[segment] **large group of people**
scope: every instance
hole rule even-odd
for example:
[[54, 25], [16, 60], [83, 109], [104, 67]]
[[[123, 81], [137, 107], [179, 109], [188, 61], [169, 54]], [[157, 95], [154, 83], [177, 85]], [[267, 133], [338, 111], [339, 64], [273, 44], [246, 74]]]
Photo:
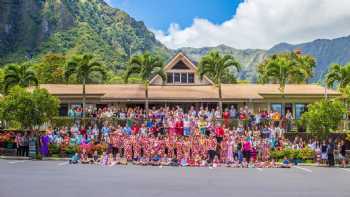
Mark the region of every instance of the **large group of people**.
[[[292, 118], [289, 111], [283, 116], [277, 112], [262, 111], [255, 114], [246, 106], [237, 110], [233, 107], [225, 109], [222, 114], [218, 108], [211, 109], [202, 107], [197, 111], [193, 106], [185, 112], [180, 106], [172, 108], [168, 107], [152, 108], [148, 114], [140, 107], [121, 109], [112, 109], [86, 110], [91, 117], [115, 117], [126, 120], [124, 124], [114, 125], [107, 120], [100, 125], [93, 123], [84, 127], [78, 123], [70, 128], [66, 127], [51, 129], [41, 139], [45, 146], [49, 143], [73, 145], [81, 145], [81, 151], [72, 157], [71, 163], [97, 163], [105, 165], [127, 164], [131, 162], [136, 165], [204, 166], [216, 167], [222, 165], [232, 167], [290, 167], [290, 158], [284, 158], [282, 164], [277, 164], [270, 156], [270, 151], [286, 148], [296, 149], [309, 148], [315, 151], [316, 155], [315, 161], [334, 165], [334, 151], [339, 149], [339, 156], [342, 160], [342, 165], [345, 165], [346, 152], [344, 142], [340, 142], [338, 147], [332, 141], [320, 143], [314, 139], [307, 143], [298, 137], [292, 142], [284, 138], [284, 133], [288, 126], [288, 118]], [[97, 151], [91, 152], [88, 145], [105, 144], [108, 148], [99, 155]], [[234, 118], [238, 123], [233, 127], [230, 123]], [[44, 146], [42, 154], [47, 154], [47, 147]]]

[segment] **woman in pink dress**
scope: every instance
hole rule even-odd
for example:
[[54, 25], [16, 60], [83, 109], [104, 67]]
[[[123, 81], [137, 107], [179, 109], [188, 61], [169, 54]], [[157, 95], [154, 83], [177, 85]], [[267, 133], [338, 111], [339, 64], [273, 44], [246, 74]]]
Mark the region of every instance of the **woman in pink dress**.
[[227, 161], [225, 161], [229, 164], [232, 164], [234, 160], [233, 153], [234, 137], [235, 136], [231, 135], [228, 138], [227, 145], [226, 143], [227, 149]]

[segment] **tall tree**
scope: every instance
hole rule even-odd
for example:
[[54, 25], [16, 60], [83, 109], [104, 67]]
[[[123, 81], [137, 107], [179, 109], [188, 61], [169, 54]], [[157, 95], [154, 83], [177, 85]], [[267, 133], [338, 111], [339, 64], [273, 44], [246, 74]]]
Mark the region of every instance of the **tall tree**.
[[66, 67], [65, 74], [65, 78], [68, 83], [70, 77], [74, 74], [77, 81], [82, 84], [82, 93], [83, 117], [85, 117], [86, 95], [86, 84], [92, 81], [91, 77], [92, 77], [94, 73], [99, 73], [102, 78], [105, 79], [106, 77], [106, 71], [104, 67], [101, 63], [94, 61], [93, 60], [93, 56], [88, 54], [83, 54], [85, 55], [76, 55], [71, 58]]
[[308, 131], [320, 138], [325, 139], [329, 134], [331, 130], [336, 131], [343, 117], [346, 112], [346, 107], [341, 101], [337, 100], [322, 100], [311, 104], [308, 107], [308, 111], [302, 114], [302, 121], [307, 125]]
[[219, 104], [220, 111], [222, 114], [222, 83], [226, 76], [229, 71], [230, 68], [234, 68], [239, 72], [241, 67], [239, 63], [236, 61], [234, 57], [230, 55], [226, 55], [222, 56], [219, 52], [215, 51], [212, 51], [207, 54], [201, 58], [198, 71], [200, 78], [203, 79], [204, 75], [206, 75], [210, 76], [218, 90]]
[[150, 79], [158, 74], [161, 78], [164, 83], [166, 79], [166, 74], [164, 71], [164, 66], [163, 62], [159, 56], [152, 54], [146, 52], [146, 53], [138, 55], [132, 56], [129, 61], [126, 71], [124, 75], [124, 81], [127, 83], [131, 75], [138, 75], [141, 80], [142, 80], [144, 84], [145, 94], [145, 106], [146, 112], [148, 115], [149, 109], [149, 97], [148, 92]]
[[8, 95], [4, 97], [0, 104], [0, 117], [7, 121], [13, 121], [17, 122], [21, 125], [22, 129], [30, 129], [39, 128], [43, 124], [49, 121], [58, 114], [59, 103], [59, 99], [49, 94], [46, 89], [40, 89], [36, 88], [33, 92], [18, 86], [14, 86], [10, 91]]
[[35, 64], [34, 68], [36, 72], [38, 79], [41, 84], [46, 83], [52, 84], [59, 83], [64, 83], [65, 79], [64, 80], [64, 75], [66, 62], [66, 58], [64, 55], [52, 53], [48, 53], [40, 59], [39, 63]]
[[36, 76], [36, 74], [33, 70], [31, 65], [29, 64], [24, 64], [20, 65], [14, 64], [10, 64], [5, 68], [4, 85], [4, 90], [5, 94], [7, 94], [9, 89], [14, 86], [18, 85], [22, 87], [27, 87], [33, 85], [38, 86], [38, 80]]
[[308, 79], [310, 79], [313, 75], [313, 69], [315, 66], [315, 61], [313, 57], [307, 55], [303, 55], [293, 52], [289, 52], [291, 53], [287, 53], [275, 54], [268, 58], [262, 63], [258, 66], [259, 80], [262, 83], [278, 83], [280, 86], [280, 91], [284, 94], [286, 84], [291, 83], [296, 83], [298, 84], [303, 83], [307, 83]]
[[334, 87], [336, 83], [342, 91], [343, 90], [350, 84], [350, 63], [344, 66], [343, 66], [339, 64], [333, 64], [329, 69], [326, 75], [326, 82], [328, 87]]
[[3, 90], [4, 86], [4, 78], [5, 74], [4, 69], [1, 69], [0, 67], [0, 93], [3, 93], [4, 88]]

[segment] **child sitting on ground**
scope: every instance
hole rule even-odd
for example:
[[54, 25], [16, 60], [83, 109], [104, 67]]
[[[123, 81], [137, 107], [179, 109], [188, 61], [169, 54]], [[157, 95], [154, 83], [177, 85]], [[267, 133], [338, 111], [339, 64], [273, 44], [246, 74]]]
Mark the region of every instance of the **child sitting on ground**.
[[248, 168], [249, 166], [247, 165], [249, 165], [246, 159], [247, 158], [243, 158], [241, 165], [242, 168]]
[[70, 164], [78, 164], [80, 159], [80, 158], [78, 153], [75, 153], [69, 161]]
[[220, 166], [220, 161], [217, 155], [216, 155], [213, 160], [213, 165], [212, 163], [213, 168], [221, 167]]
[[119, 163], [121, 165], [128, 165], [128, 162], [126, 157], [121, 157]]
[[170, 163], [170, 166], [178, 166], [179, 164], [177, 159], [176, 156], [174, 156]]
[[149, 158], [145, 156], [144, 156], [140, 158], [139, 164], [145, 166], [149, 164]]
[[285, 156], [281, 166], [281, 168], [291, 168], [291, 165], [287, 157]]
[[107, 153], [105, 152], [103, 152], [103, 153], [100, 160], [100, 165], [105, 166], [107, 166], [109, 162], [108, 163], [109, 158]]
[[194, 161], [194, 165], [192, 166], [196, 167], [200, 167], [201, 163], [201, 158], [199, 154], [196, 154], [195, 157]]
[[81, 154], [81, 159], [80, 159], [82, 164], [89, 164], [90, 162], [88, 156], [88, 155], [85, 149], [84, 148]]
[[188, 166], [188, 162], [186, 157], [183, 157], [180, 161], [180, 166], [183, 167], [187, 167]]
[[118, 163], [116, 159], [113, 158], [113, 154], [111, 152], [108, 157], [108, 164], [109, 166], [113, 166], [117, 164]]
[[160, 165], [163, 166], [169, 166], [171, 161], [171, 159], [167, 157], [167, 154], [165, 154], [160, 160]]
[[268, 167], [271, 168], [276, 168], [277, 166], [275, 162], [275, 159], [272, 159]]
[[160, 164], [160, 155], [154, 151], [151, 152], [151, 153], [153, 156], [150, 162], [151, 165], [154, 166], [159, 166]]
[[92, 160], [89, 162], [94, 163], [99, 163], [100, 161], [99, 156], [97, 151], [95, 150], [92, 156]]
[[207, 167], [208, 165], [207, 159], [203, 156], [201, 160], [200, 168], [201, 167]]

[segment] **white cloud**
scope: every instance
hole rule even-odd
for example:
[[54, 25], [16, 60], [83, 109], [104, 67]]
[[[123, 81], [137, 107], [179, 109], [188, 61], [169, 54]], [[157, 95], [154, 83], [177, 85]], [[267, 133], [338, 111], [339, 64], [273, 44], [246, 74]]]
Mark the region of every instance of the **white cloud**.
[[157, 39], [170, 48], [216, 46], [222, 44], [228, 45], [237, 48], [269, 48], [280, 42], [298, 43], [309, 41], [320, 38], [333, 38], [350, 35], [350, 0], [245, 0], [245, 2], [240, 4], [237, 10], [237, 14], [231, 19], [221, 24], [215, 24], [205, 19], [198, 18], [194, 19], [192, 26], [182, 29], [178, 24], [171, 24], [167, 32], [158, 31], [154, 31]]

